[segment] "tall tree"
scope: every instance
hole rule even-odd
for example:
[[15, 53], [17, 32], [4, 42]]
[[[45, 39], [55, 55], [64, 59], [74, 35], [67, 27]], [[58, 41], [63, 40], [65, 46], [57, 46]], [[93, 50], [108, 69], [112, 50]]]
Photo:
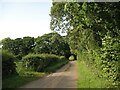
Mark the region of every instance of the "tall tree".
[[32, 53], [34, 50], [34, 46], [35, 46], [34, 42], [34, 38], [32, 37], [23, 37], [23, 39], [21, 38], [12, 39], [8, 38], [3, 39], [1, 43], [2, 45], [2, 49], [8, 50], [8, 51], [12, 53], [19, 59], [23, 58], [21, 57], [23, 56], [29, 54], [27, 53]]
[[[119, 27], [120, 21], [120, 16], [119, 18], [120, 12], [120, 2], [116, 3], [96, 3], [92, 2], [85, 3], [87, 2], [82, 3], [74, 2], [75, 3], [69, 2], [62, 3], [54, 2], [53, 1], [53, 5], [51, 8], [51, 29], [54, 31], [66, 31], [67, 33], [68, 40], [71, 50], [73, 53], [81, 55], [87, 63], [92, 63], [97, 64], [95, 65], [100, 67], [97, 68], [101, 68], [102, 72], [105, 72], [101, 75], [108, 78], [109, 78], [110, 82], [111, 80], [114, 85], [117, 85], [120, 79], [118, 77], [118, 64], [112, 63], [114, 62], [118, 63], [118, 58], [115, 58], [120, 56], [117, 54], [116, 53], [120, 50], [115, 50], [115, 48], [117, 49], [119, 46], [120, 45], [116, 42], [119, 42], [120, 36], [120, 25]], [[112, 68], [110, 67], [115, 68], [115, 71], [113, 73], [110, 69]], [[97, 57], [98, 55], [99, 53], [101, 57]], [[107, 63], [103, 63], [104, 61], [105, 59]], [[101, 63], [102, 64], [98, 65], [100, 61], [101, 62]], [[99, 58], [100, 58], [99, 61], [96, 60]], [[111, 47], [115, 47], [114, 49]], [[104, 52], [100, 54], [100, 52]], [[104, 68], [102, 67], [103, 65], [104, 67]]]
[[2, 49], [8, 50], [9, 51], [13, 53], [14, 52], [13, 47], [14, 44], [12, 39], [8, 38], [6, 38], [1, 41]]
[[29, 53], [32, 53], [35, 45], [34, 41], [34, 37], [23, 37], [23, 39], [22, 52], [25, 56], [26, 55]]
[[67, 41], [66, 43], [64, 39], [63, 38], [63, 37], [56, 33], [48, 33], [50, 34], [46, 34], [42, 36], [37, 38], [35, 42], [36, 43], [35, 50], [36, 53], [47, 53], [52, 54], [61, 55], [68, 56], [66, 55], [70, 54], [69, 44], [68, 46]]

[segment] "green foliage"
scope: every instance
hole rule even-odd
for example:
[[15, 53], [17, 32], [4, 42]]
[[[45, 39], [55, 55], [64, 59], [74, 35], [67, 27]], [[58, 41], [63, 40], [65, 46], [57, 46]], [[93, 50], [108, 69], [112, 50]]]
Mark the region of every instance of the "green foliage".
[[59, 34], [54, 32], [55, 33], [52, 33], [46, 34], [42, 36], [35, 39], [32, 37], [26, 37], [13, 39], [7, 38], [3, 39], [0, 43], [2, 45], [2, 49], [5, 50], [7, 50], [15, 55], [17, 59], [18, 58], [20, 61], [22, 58], [22, 57], [30, 53], [35, 53], [42, 54], [40, 53], [54, 54], [68, 57], [70, 53], [70, 49], [68, 44], [65, 40], [64, 37], [60, 36]]
[[3, 50], [7, 50], [15, 55], [17, 59], [18, 58], [20, 61], [22, 58], [22, 56], [27, 55], [29, 53], [33, 52], [34, 42], [34, 38], [32, 37], [23, 37], [23, 39], [21, 38], [17, 38], [13, 40], [14, 39], [7, 38], [3, 39], [1, 43], [3, 45], [2, 48]]
[[26, 84], [32, 81], [40, 78], [46, 75], [45, 73], [37, 72], [31, 72], [25, 71], [27, 72], [21, 75], [14, 75], [9, 78], [4, 78], [6, 79], [2, 80], [2, 89], [5, 90], [9, 88], [9, 89], [13, 88], [11, 89], [13, 90], [20, 87], [21, 86]]
[[1, 41], [1, 45], [3, 45], [2, 48], [3, 49], [7, 50], [12, 52], [14, 50], [12, 48], [13, 44], [13, 40], [9, 38], [6, 38]]
[[[80, 60], [84, 60], [89, 67], [92, 67], [95, 72], [99, 73], [98, 75], [99, 77], [103, 77], [110, 82], [111, 82], [109, 86], [107, 87], [112, 87], [119, 88], [120, 84], [119, 74], [120, 70], [118, 63], [119, 63], [120, 55], [119, 51], [120, 52], [119, 48], [120, 46], [119, 41], [120, 37], [120, 19], [119, 15], [120, 11], [120, 2], [116, 3], [95, 3], [91, 2], [77, 3], [79, 2], [72, 3], [68, 2], [64, 3], [61, 3], [53, 2], [53, 5], [51, 9], [51, 29], [55, 31], [66, 31], [67, 33], [67, 37], [71, 52], [77, 55], [79, 55], [81, 56], [77, 58]], [[61, 7], [58, 6], [62, 5], [61, 6]]]
[[57, 33], [48, 33], [50, 34], [46, 34], [42, 36], [37, 38], [36, 41], [35, 51], [36, 53], [40, 53], [41, 55], [41, 53], [54, 54], [62, 56], [66, 56], [67, 57], [70, 53], [70, 51], [68, 43], [66, 42], [65, 41], [62, 36], [61, 36]]
[[103, 76], [106, 78], [110, 79], [108, 80], [112, 82], [112, 87], [118, 87], [120, 83], [119, 80], [120, 82], [120, 76], [119, 78], [120, 74], [119, 72], [120, 67], [119, 66], [120, 52], [120, 43], [119, 39], [120, 37], [118, 36], [114, 38], [111, 37], [110, 34], [111, 33], [108, 33], [109, 35], [105, 36], [102, 41], [103, 41], [102, 43], [103, 45], [101, 58], [102, 62], [101, 61], [102, 66], [101, 69], [102, 67], [102, 72], [104, 72]]
[[77, 84], [78, 82], [78, 88], [107, 88], [107, 87], [109, 83], [106, 79], [102, 78], [100, 78], [96, 75], [98, 75], [97, 72], [91, 72], [92, 70], [92, 68], [88, 68], [88, 67], [84, 61], [81, 61], [77, 60], [78, 70], [78, 79]]
[[[58, 69], [62, 67], [64, 65], [68, 63], [68, 60], [66, 60], [63, 62], [57, 63], [49, 66], [45, 68], [45, 70], [43, 71], [48, 72], [54, 72]], [[65, 59], [64, 57], [63, 59]]]
[[23, 55], [27, 55], [28, 53], [32, 53], [34, 50], [35, 43], [34, 42], [34, 38], [32, 37], [23, 37], [23, 41], [22, 50]]
[[[2, 87], [3, 89], [6, 88], [4, 89], [9, 88], [13, 88], [11, 89], [16, 88], [18, 88], [23, 85], [27, 84], [27, 83], [37, 79], [41, 79], [40, 78], [45, 76], [46, 75], [50, 72], [54, 72], [55, 71], [59, 68], [67, 63], [68, 62], [66, 59], [66, 61], [58, 63], [56, 63], [53, 65], [49, 66], [46, 68], [45, 69], [46, 72], [41, 72], [29, 71], [28, 69], [24, 68], [21, 61], [17, 62], [19, 61], [16, 62], [17, 68], [16, 67], [17, 71], [17, 73], [20, 75], [14, 75], [8, 78], [4, 78], [2, 81]], [[62, 59], [65, 59], [65, 57], [63, 56], [59, 57]]]
[[2, 54], [2, 74], [3, 78], [5, 78], [12, 75], [17, 74], [16, 69], [16, 64], [14, 63], [16, 60], [15, 56], [7, 51], [5, 51], [3, 50], [0, 54]]
[[51, 54], [28, 54], [27, 56], [23, 57], [23, 67], [27, 67], [25, 68], [30, 69], [34, 71], [44, 71], [46, 67], [50, 66], [51, 65], [66, 61], [67, 59], [66, 60], [64, 56], [64, 60], [62, 56], [62, 58], [58, 56]]

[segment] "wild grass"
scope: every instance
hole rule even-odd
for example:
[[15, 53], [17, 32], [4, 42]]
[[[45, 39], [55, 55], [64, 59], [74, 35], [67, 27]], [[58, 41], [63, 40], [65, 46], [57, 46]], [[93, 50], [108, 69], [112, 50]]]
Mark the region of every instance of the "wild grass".
[[77, 59], [78, 73], [78, 81], [77, 82], [78, 88], [106, 88], [107, 87], [106, 84], [107, 86], [107, 81], [106, 81], [102, 78], [99, 77], [93, 73], [89, 67], [88, 68], [84, 61], [78, 61]]
[[37, 79], [45, 75], [43, 74], [45, 73], [35, 73], [35, 71], [33, 75], [30, 71], [29, 76], [28, 74], [25, 76], [18, 75], [14, 75], [10, 77], [3, 80], [2, 84], [2, 88], [16, 88], [21, 86], [29, 82]]
[[16, 68], [18, 75], [13, 75], [9, 77], [2, 80], [2, 88], [17, 88], [29, 82], [37, 79], [42, 77], [46, 75], [48, 73], [42, 72], [37, 72], [29, 71], [25, 70], [22, 66], [22, 62], [16, 62], [17, 68]]
[[2, 80], [2, 86], [3, 90], [5, 88], [17, 88], [23, 85], [27, 84], [27, 83], [37, 79], [43, 77], [48, 74], [52, 72], [54, 72], [61, 67], [67, 63], [69, 62], [67, 61], [63, 62], [60, 63], [56, 64], [55, 64], [46, 68], [46, 70], [45, 68], [46, 72], [38, 72], [30, 71], [29, 69], [29, 71], [26, 69], [22, 67], [22, 62], [16, 62], [17, 67], [16, 71], [17, 69], [18, 75], [14, 75], [9, 77]]

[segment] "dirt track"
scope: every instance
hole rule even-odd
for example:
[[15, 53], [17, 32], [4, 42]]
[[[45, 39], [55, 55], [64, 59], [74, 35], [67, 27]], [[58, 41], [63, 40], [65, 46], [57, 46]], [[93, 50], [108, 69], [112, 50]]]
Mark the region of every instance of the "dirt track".
[[57, 70], [57, 72], [56, 72], [44, 77], [45, 78], [41, 78], [37, 80], [31, 82], [19, 88], [77, 88], [77, 68], [76, 61], [70, 61], [72, 62], [68, 62], [70, 63], [66, 65], [61, 68], [62, 69]]

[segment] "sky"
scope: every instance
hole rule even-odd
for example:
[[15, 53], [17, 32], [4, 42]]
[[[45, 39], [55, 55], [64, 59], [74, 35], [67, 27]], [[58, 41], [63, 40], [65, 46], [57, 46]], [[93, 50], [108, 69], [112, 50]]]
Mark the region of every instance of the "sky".
[[44, 34], [49, 33], [51, 32], [50, 27], [50, 21], [51, 19], [49, 15], [50, 13], [50, 8], [52, 5], [52, 1], [48, 0], [0, 0], [0, 40], [5, 39], [3, 38], [10, 37], [12, 39], [19, 38], [23, 38], [21, 37], [28, 36], [35, 37], [35, 38]]

